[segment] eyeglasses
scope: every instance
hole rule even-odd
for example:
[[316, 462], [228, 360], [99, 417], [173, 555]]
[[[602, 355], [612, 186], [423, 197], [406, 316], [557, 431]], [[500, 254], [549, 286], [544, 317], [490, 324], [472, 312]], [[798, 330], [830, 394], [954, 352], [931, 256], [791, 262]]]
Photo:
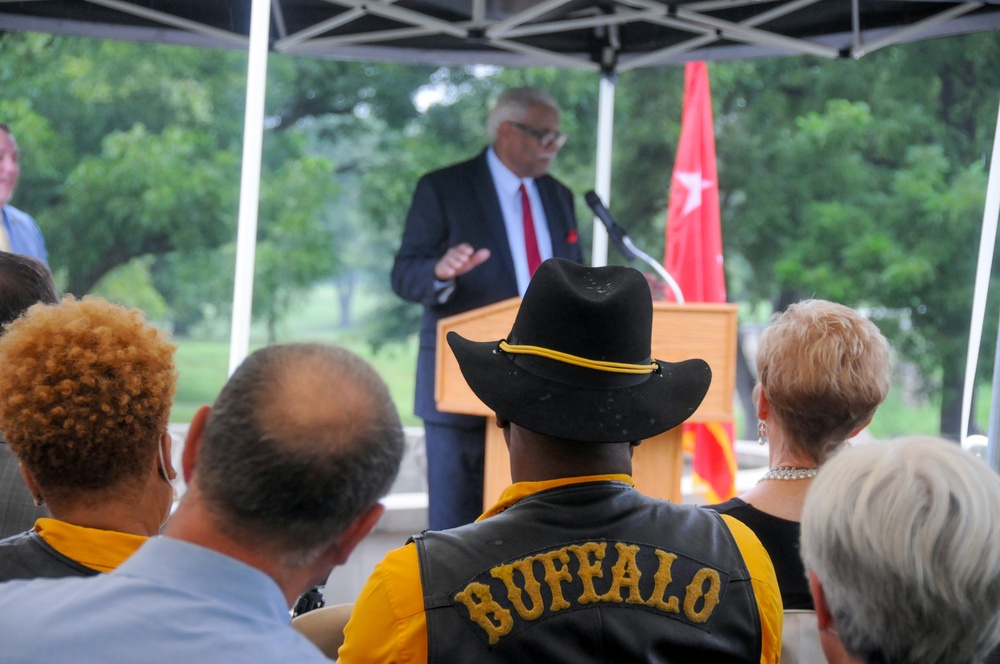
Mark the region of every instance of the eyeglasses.
[[557, 149], [561, 149], [566, 143], [568, 136], [562, 132], [539, 129], [518, 122], [508, 121], [509, 124], [522, 131], [536, 138], [539, 144], [543, 148], [548, 148], [553, 146]]

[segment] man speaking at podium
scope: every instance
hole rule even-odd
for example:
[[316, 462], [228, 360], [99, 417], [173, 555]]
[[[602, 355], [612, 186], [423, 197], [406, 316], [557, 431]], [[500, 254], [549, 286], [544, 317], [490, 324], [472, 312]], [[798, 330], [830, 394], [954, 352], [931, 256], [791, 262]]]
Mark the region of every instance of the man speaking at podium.
[[439, 319], [523, 294], [535, 269], [543, 260], [555, 257], [584, 262], [578, 239], [572, 195], [568, 188], [546, 173], [567, 137], [561, 132], [558, 106], [549, 94], [536, 88], [513, 88], [503, 93], [487, 118], [487, 133], [493, 144], [475, 158], [424, 175], [417, 184], [391, 275], [392, 290], [403, 299], [423, 304], [416, 377], [415, 413], [424, 420], [428, 475], [430, 529], [441, 530], [472, 522], [482, 512], [485, 420], [480, 417], [438, 412], [434, 396], [436, 328]]

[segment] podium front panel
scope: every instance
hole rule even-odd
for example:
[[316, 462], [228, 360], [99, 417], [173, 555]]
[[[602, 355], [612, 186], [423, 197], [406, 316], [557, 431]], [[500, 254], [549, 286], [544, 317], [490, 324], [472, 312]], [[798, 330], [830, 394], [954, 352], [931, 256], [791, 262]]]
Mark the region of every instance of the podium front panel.
[[[713, 370], [712, 384], [702, 404], [689, 421], [707, 422], [733, 419], [738, 306], [727, 304], [684, 304], [654, 302], [651, 345], [653, 358], [673, 362], [696, 358], [704, 359]], [[493, 412], [475, 396], [465, 381], [446, 339], [447, 332], [453, 331], [472, 341], [495, 341], [506, 337], [513, 325], [520, 299], [513, 298], [501, 302], [443, 319], [438, 324], [435, 395], [439, 411], [485, 416], [487, 422], [484, 506], [491, 506], [510, 481], [509, 459], [502, 434], [493, 421]], [[648, 495], [680, 502], [683, 464], [680, 427], [645, 441], [637, 448], [633, 460], [633, 478], [639, 490]]]

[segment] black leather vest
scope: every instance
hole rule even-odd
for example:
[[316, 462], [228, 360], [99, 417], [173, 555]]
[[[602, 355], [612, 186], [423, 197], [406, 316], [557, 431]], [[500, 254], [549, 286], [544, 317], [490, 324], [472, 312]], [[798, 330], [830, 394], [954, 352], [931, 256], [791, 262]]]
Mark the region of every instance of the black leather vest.
[[452, 530], [426, 533], [416, 537], [427, 622], [429, 663], [561, 662], [759, 663], [762, 643], [760, 618], [746, 565], [728, 527], [714, 511], [647, 498], [623, 482], [578, 483], [533, 494], [487, 520]]
[[63, 555], [50, 546], [34, 530], [0, 540], [0, 581], [49, 577], [93, 576], [100, 572], [85, 566]]

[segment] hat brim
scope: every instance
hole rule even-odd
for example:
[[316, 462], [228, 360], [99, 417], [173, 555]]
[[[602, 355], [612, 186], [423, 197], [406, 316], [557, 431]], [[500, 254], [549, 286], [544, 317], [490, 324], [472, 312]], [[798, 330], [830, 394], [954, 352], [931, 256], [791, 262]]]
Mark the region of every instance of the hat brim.
[[504, 418], [522, 427], [544, 435], [584, 442], [630, 442], [652, 437], [680, 425], [692, 415], [704, 399], [711, 382], [711, 369], [703, 359], [693, 359], [674, 363], [656, 360], [661, 368], [636, 385], [609, 389], [598, 389], [560, 383], [534, 375], [515, 364], [511, 356], [498, 349], [498, 342], [473, 342], [453, 332], [447, 337], [464, 377], [472, 390], [488, 407]]

